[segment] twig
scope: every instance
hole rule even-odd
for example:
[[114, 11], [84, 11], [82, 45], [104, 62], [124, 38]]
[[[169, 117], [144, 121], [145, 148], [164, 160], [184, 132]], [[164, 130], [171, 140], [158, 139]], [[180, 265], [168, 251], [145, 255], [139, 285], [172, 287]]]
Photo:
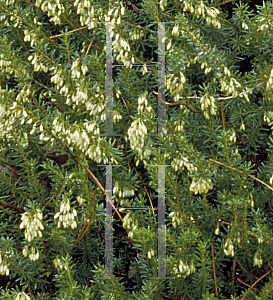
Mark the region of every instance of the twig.
[[[237, 278], [237, 280], [243, 284], [251, 289], [252, 289], [258, 292], [259, 294], [260, 292], [260, 291], [249, 285], [242, 281], [241, 279]], [[245, 295], [247, 294], [249, 290], [248, 290], [242, 299], [244, 299]]]
[[[9, 203], [5, 203], [1, 201], [0, 200], [0, 205], [4, 208], [8, 207], [16, 210], [19, 212], [23, 213], [25, 212], [24, 208], [22, 208], [15, 206], [14, 205]], [[19, 219], [21, 219], [20, 217]], [[16, 217], [17, 219], [17, 216]]]
[[[254, 87], [249, 89], [250, 90], [245, 91], [233, 96], [223, 97], [214, 98], [214, 100], [228, 100], [230, 99], [240, 97], [238, 96], [243, 95], [253, 90], [266, 82], [266, 80], [258, 84]], [[196, 99], [200, 99], [203, 97], [191, 96], [187, 97], [189, 96], [185, 97], [179, 97], [182, 98]]]
[[217, 298], [218, 298], [217, 283], [216, 278], [215, 265], [214, 256], [213, 245], [211, 242], [212, 254], [213, 269], [214, 276], [215, 288], [215, 293]]
[[[73, 30], [66, 32], [69, 33], [75, 32], [86, 28], [89, 26], [85, 26], [80, 28], [74, 29]], [[54, 38], [63, 36], [65, 34], [60, 34], [53, 36], [49, 37], [49, 39], [53, 39]]]
[[233, 1], [237, 1], [235, 0], [228, 0], [224, 1], [220, 3], [219, 2], [216, 6], [215, 4], [216, 7], [222, 5], [229, 3]]
[[[220, 162], [213, 159], [208, 159], [213, 162], [224, 166], [237, 171], [243, 174], [244, 174], [244, 172], [240, 170], [230, 166], [226, 165], [225, 164]], [[273, 191], [273, 188], [261, 180], [257, 178], [252, 175], [249, 174], [248, 176], [256, 180], [266, 186]]]
[[30, 295], [30, 299], [33, 299], [31, 291], [30, 286], [28, 286], [29, 293]]
[[224, 129], [226, 128], [225, 119], [224, 106], [223, 108], [222, 100], [220, 100], [221, 102], [221, 114], [223, 126], [223, 130]]
[[130, 112], [127, 106], [125, 99], [122, 97], [121, 98], [122, 100], [129, 114], [130, 114]]
[[[256, 286], [256, 282], [257, 283], [263, 278], [268, 275], [271, 271], [272, 270], [269, 271], [260, 278], [249, 287], [253, 288], [254, 286], [255, 284]], [[246, 292], [241, 300], [243, 300], [246, 296], [250, 290], [251, 289], [247, 290], [247, 292]]]
[[[184, 103], [171, 103], [163, 101], [159, 96], [159, 100], [163, 103], [169, 106], [174, 106], [183, 105], [185, 106], [190, 110], [195, 113], [199, 113], [203, 114], [205, 112], [201, 111], [197, 111], [192, 109], [188, 104]], [[156, 95], [158, 95], [158, 93], [154, 91], [152, 92]]]
[[84, 57], [86, 57], [90, 49], [92, 44], [93, 44], [93, 40], [89, 45]]
[[70, 250], [71, 251], [79, 242], [83, 237], [89, 228], [92, 223], [95, 216], [95, 214], [94, 214], [85, 230], [84, 229], [85, 225], [86, 227], [87, 220], [87, 218], [83, 227], [80, 231], [76, 240], [73, 244]]

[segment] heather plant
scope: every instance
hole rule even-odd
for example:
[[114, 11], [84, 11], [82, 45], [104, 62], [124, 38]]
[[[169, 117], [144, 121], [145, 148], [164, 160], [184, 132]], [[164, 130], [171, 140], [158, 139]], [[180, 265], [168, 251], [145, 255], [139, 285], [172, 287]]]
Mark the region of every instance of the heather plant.
[[[0, 0], [0, 7], [0, 241], [0, 299], [152, 299], [156, 300], [175, 299], [273, 299], [273, 288], [271, 244], [273, 240], [272, 226], [273, 154], [272, 123], [273, 60], [272, 51], [273, 1], [187, 0], [87, 1]], [[166, 272], [162, 276], [159, 252], [163, 237], [166, 246], [164, 262]], [[165, 220], [162, 233], [159, 228], [160, 206], [163, 202]], [[109, 276], [107, 262], [109, 244], [112, 248], [111, 263], [113, 276]], [[110, 177], [111, 187], [105, 187]], [[159, 183], [164, 178], [163, 188]], [[109, 216], [108, 203], [112, 211]]]

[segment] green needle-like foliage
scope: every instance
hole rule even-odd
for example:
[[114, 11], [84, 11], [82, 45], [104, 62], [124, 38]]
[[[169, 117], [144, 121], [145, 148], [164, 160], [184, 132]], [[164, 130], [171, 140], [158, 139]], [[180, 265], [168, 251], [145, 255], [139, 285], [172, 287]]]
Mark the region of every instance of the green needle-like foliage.
[[[80, 299], [115, 299], [184, 300], [227, 299], [273, 299], [272, 271], [273, 213], [273, 141], [272, 137], [273, 113], [273, 1], [167, 0], [106, 1], [76, 0], [0, 0], [0, 299]], [[106, 209], [109, 190], [106, 186], [109, 164], [112, 169], [112, 253], [113, 277], [106, 276], [106, 260], [109, 243], [106, 238]], [[159, 277], [158, 240], [159, 202], [162, 192], [165, 197], [165, 255], [166, 277]], [[109, 98], [114, 102], [110, 114], [113, 118], [113, 135], [105, 134]], [[159, 59], [165, 53], [165, 91], [162, 99]], [[112, 83], [106, 72], [109, 61], [109, 49], [113, 52]], [[165, 182], [162, 190], [159, 185], [160, 171], [159, 166], [164, 166]], [[166, 110], [166, 121], [159, 117], [159, 99]], [[157, 134], [163, 123], [167, 134]], [[163, 40], [158, 39], [163, 31]]]

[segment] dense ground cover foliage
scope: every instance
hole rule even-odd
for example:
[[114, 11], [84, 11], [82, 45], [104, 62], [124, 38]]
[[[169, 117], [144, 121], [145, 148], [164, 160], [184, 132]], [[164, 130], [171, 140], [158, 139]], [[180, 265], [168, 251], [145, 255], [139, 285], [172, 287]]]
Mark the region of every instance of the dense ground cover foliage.
[[[272, 266], [272, 194], [273, 187], [272, 123], [273, 59], [272, 55], [273, 33], [273, 1], [164, 0], [110, 1], [67, 0], [57, 1], [0, 0], [0, 196], [0, 267], [1, 299], [269, 299], [273, 297]], [[112, 165], [111, 171], [113, 199], [113, 278], [105, 278], [105, 224], [107, 165]], [[158, 278], [158, 211], [160, 175], [164, 177], [166, 240], [166, 278]], [[114, 108], [106, 111], [113, 117], [113, 133], [111, 137], [105, 107], [111, 97]], [[109, 48], [113, 53], [112, 83], [106, 70], [109, 64]], [[159, 107], [166, 109], [166, 121], [158, 117]], [[160, 55], [164, 58], [165, 67], [157, 63]]]

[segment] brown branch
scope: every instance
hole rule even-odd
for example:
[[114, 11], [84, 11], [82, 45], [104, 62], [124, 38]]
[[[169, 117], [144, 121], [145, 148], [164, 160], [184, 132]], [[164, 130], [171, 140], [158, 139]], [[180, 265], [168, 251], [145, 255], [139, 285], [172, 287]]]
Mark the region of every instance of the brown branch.
[[[244, 285], [250, 288], [246, 293], [242, 299], [244, 299], [250, 289], [252, 289], [258, 292], [259, 294], [260, 292], [260, 291], [254, 288], [254, 287], [247, 284], [240, 279], [238, 278], [236, 279]], [[269, 272], [271, 272], [270, 270]]]
[[[160, 98], [159, 96], [160, 101], [166, 105], [170, 106], [174, 106], [183, 105], [185, 106], [190, 110], [195, 113], [199, 113], [202, 114], [205, 112], [201, 111], [193, 110], [188, 104], [184, 103], [179, 103], [181, 102], [176, 103], [172, 103], [166, 102], [161, 99]], [[152, 92], [156, 95], [158, 95], [158, 93], [154, 91]]]
[[[106, 191], [103, 187], [99, 181], [88, 167], [87, 170], [87, 171], [90, 176], [95, 182], [99, 188], [103, 191], [106, 196], [107, 201], [110, 203], [115, 210], [115, 211], [119, 217], [122, 223], [123, 221], [123, 219], [119, 212], [116, 208], [114, 204], [113, 204]], [[87, 231], [87, 230], [90, 226], [92, 222], [91, 220], [88, 226], [85, 230], [84, 233], [82, 233], [80, 237], [78, 237], [75, 245], [79, 242]], [[129, 230], [130, 229], [126, 228], [125, 229], [128, 235], [129, 234]], [[130, 238], [129, 238], [134, 246], [135, 242]], [[135, 248], [136, 252], [139, 253], [138, 251], [139, 250]], [[73, 248], [75, 247], [73, 244]]]
[[219, 3], [216, 5], [215, 6], [215, 7], [229, 3], [233, 1], [237, 1], [235, 0], [225, 0], [227, 1], [222, 1], [224, 2]]
[[86, 57], [87, 56], [92, 44], [93, 44], [93, 40], [89, 45], [84, 57]]
[[[80, 28], [74, 29], [73, 30], [66, 32], [69, 33], [70, 33], [85, 29], [89, 26], [85, 26]], [[53, 36], [49, 37], [49, 39], [53, 39], [54, 38], [63, 36], [65, 34], [60, 34]]]
[[215, 265], [214, 256], [213, 245], [211, 242], [212, 254], [213, 269], [214, 278], [215, 286], [215, 293], [217, 298], [218, 298], [217, 283], [216, 278]]
[[[213, 159], [208, 159], [213, 162], [224, 166], [237, 171], [243, 174], [244, 174], [244, 172], [240, 170], [230, 166], [224, 164], [220, 162]], [[257, 178], [252, 175], [249, 174], [248, 176], [256, 180], [266, 186], [273, 191], [273, 188], [261, 180]]]
[[33, 299], [30, 286], [28, 286], [29, 293], [30, 295], [30, 299]]
[[224, 129], [226, 128], [225, 117], [224, 106], [223, 108], [222, 100], [220, 100], [221, 102], [221, 114], [223, 126], [223, 130]]
[[85, 234], [89, 228], [93, 221], [95, 216], [95, 214], [94, 214], [89, 222], [89, 223], [85, 230], [84, 229], [85, 225], [86, 227], [87, 220], [87, 218], [83, 227], [80, 231], [76, 240], [73, 244], [70, 250], [70, 251], [78, 244]]
[[63, 113], [63, 110], [55, 103], [49, 98], [48, 97], [44, 95], [44, 97], [50, 101], [50, 103], [57, 107], [60, 112]]
[[[24, 213], [25, 211], [24, 209], [16, 206], [12, 204], [1, 202], [3, 201], [0, 201], [0, 205], [4, 208], [11, 208], [16, 210], [21, 213]], [[20, 219], [22, 219], [16, 216], [13, 217], [15, 217]]]

